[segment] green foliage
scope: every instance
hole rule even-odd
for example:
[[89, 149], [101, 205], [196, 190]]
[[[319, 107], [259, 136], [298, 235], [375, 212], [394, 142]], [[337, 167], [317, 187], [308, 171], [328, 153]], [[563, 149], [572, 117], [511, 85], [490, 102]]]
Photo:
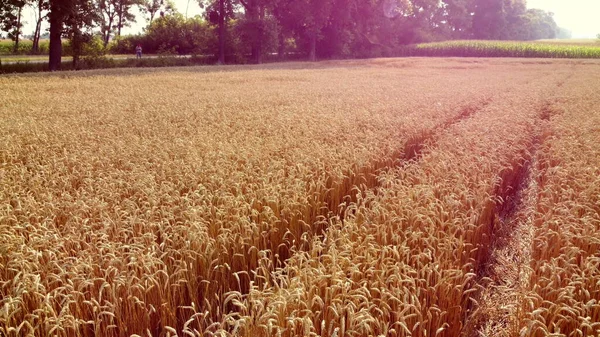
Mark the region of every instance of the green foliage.
[[[178, 57], [174, 56], [168, 57], [149, 58], [137, 59], [114, 59], [104, 56], [94, 56], [90, 57], [84, 57], [78, 64], [76, 70], [109, 69], [111, 68], [158, 67], [179, 67], [201, 65], [214, 64], [216, 58], [212, 57], [203, 57], [199, 56], [191, 57]], [[19, 62], [9, 64], [0, 64], [0, 74], [39, 72], [49, 71], [47, 63]], [[63, 60], [61, 70], [74, 70], [72, 62]]]
[[212, 27], [200, 17], [190, 18], [186, 20], [181, 14], [176, 14], [155, 19], [146, 30], [146, 34], [142, 35], [128, 36], [118, 39], [109, 46], [110, 52], [120, 54], [129, 54], [134, 53], [135, 48], [138, 44], [142, 45], [144, 53], [149, 54], [169, 53], [172, 54], [214, 54], [217, 42], [213, 26]]
[[141, 3], [140, 9], [142, 13], [148, 16], [148, 20], [151, 22], [153, 21], [156, 14], [160, 9], [161, 5], [161, 1], [159, 0], [142, 0]]
[[106, 54], [106, 50], [104, 47], [101, 37], [97, 36], [91, 36], [89, 40], [85, 43], [84, 44], [82, 50], [82, 55], [87, 56], [93, 57], [96, 56], [102, 56]]
[[554, 39], [560, 30], [553, 18], [553, 14], [537, 9], [530, 9], [520, 16], [518, 25], [519, 29], [512, 34], [514, 39], [523, 40]]
[[[64, 0], [53, 2], [63, 33], [71, 42], [71, 46], [65, 46], [66, 53], [101, 57], [105, 52], [121, 54], [134, 54], [136, 45], [141, 45], [144, 54], [177, 55], [219, 55], [219, 23], [224, 19], [223, 40], [227, 63], [262, 62], [275, 54], [301, 56], [313, 59], [383, 57], [397, 55], [398, 50], [412, 50], [420, 52], [417, 48], [404, 46], [428, 42], [462, 39], [533, 40], [567, 36], [568, 32], [557, 27], [552, 14], [541, 10], [527, 9], [525, 0], [289, 0], [189, 0], [205, 7], [204, 17], [185, 18], [175, 10], [171, 1], [151, 0]], [[128, 13], [132, 6], [139, 6], [151, 21], [143, 34], [120, 37], [117, 31], [132, 19]], [[102, 32], [102, 47], [92, 32]], [[0, 45], [0, 53], [8, 53], [7, 47]], [[18, 53], [27, 53], [26, 45]], [[116, 37], [107, 43], [116, 32]]]
[[23, 25], [21, 18], [23, 10], [27, 3], [27, 1], [23, 0], [2, 0], [0, 3], [0, 30], [8, 32], [8, 37], [14, 41], [19, 37], [21, 33], [21, 29]]
[[525, 40], [548, 39], [555, 38], [559, 30], [552, 13], [537, 9], [526, 9], [526, 0], [475, 0], [474, 13], [472, 26], [473, 36], [478, 39], [495, 40]]

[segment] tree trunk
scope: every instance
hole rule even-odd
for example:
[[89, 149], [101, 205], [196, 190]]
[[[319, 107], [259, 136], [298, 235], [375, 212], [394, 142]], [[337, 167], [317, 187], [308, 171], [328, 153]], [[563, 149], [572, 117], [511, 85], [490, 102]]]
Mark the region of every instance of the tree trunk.
[[39, 44], [41, 32], [41, 26], [42, 22], [41, 13], [40, 11], [40, 16], [37, 20], [33, 40], [32, 50], [32, 54], [36, 55], [39, 54]]
[[18, 11], [17, 19], [16, 32], [14, 50], [14, 54], [18, 54], [18, 50], [20, 39], [21, 29], [21, 25], [22, 7], [20, 7]]
[[39, 44], [41, 33], [41, 27], [43, 20], [43, 0], [38, 0], [37, 3], [37, 16], [35, 17], [36, 23], [36, 27], [34, 33], [33, 40], [32, 49], [31, 53], [35, 55], [36, 55], [40, 53], [39, 48]]
[[49, 58], [49, 67], [50, 71], [54, 71], [59, 70], [61, 65], [62, 49], [62, 34], [63, 24], [61, 14], [57, 5], [57, 1], [51, 1], [51, 10], [49, 15], [50, 27], [50, 35]]
[[106, 15], [107, 13], [108, 20], [107, 24], [103, 26], [103, 41], [104, 47], [105, 49], [108, 45], [110, 41], [110, 37], [116, 9], [111, 10], [110, 5], [111, 4], [107, 4], [106, 11]]
[[257, 0], [252, 1], [248, 1], [248, 5], [246, 9], [248, 20], [251, 24], [254, 35], [251, 39], [251, 59], [253, 63], [260, 64], [262, 61], [262, 52], [263, 28], [263, 24], [261, 16], [261, 9], [259, 4], [257, 4]]
[[118, 20], [118, 25], [117, 36], [121, 37], [121, 32], [123, 20], [123, 4], [122, 1], [119, 5]]
[[279, 60], [283, 60], [285, 56], [285, 36], [283, 32], [283, 30], [280, 26], [280, 29], [278, 33], [278, 56]]
[[110, 37], [111, 29], [110, 27], [112, 26], [112, 20], [109, 20], [108, 28], [105, 28], [103, 39], [104, 44], [104, 48], [106, 48], [108, 45], [110, 41]]
[[263, 62], [263, 51], [264, 27], [264, 9], [262, 5], [258, 9], [258, 23], [257, 21], [258, 31], [256, 43], [256, 63], [258, 64], [262, 64]]
[[317, 33], [315, 32], [313, 33], [311, 33], [310, 40], [309, 60], [309, 61], [313, 62], [316, 61], [316, 49], [317, 37]]
[[81, 53], [82, 45], [81, 33], [79, 27], [75, 26], [77, 27], [73, 27], [73, 34], [71, 42], [72, 46], [73, 56], [73, 69], [78, 70], [78, 65], [80, 58]]
[[225, 4], [225, 0], [219, 0], [219, 49], [218, 64], [225, 64], [225, 49], [226, 27], [226, 21]]

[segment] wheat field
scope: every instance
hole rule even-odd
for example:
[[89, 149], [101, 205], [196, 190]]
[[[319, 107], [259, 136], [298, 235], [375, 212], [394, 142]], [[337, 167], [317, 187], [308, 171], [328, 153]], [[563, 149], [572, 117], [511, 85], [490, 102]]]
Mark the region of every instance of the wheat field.
[[460, 59], [426, 59], [412, 58], [228, 67], [201, 67], [160, 70], [120, 70], [0, 77], [0, 293], [0, 337], [33, 336], [485, 336], [594, 336], [600, 334], [600, 268], [599, 163], [600, 139], [596, 61]]

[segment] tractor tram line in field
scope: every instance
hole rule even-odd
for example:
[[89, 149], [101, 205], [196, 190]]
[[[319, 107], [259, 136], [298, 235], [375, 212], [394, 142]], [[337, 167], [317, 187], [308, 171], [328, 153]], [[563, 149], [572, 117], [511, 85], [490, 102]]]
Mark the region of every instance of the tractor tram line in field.
[[494, 233], [493, 247], [489, 259], [482, 270], [482, 274], [478, 281], [481, 288], [477, 301], [478, 305], [467, 322], [466, 331], [470, 331], [469, 336], [515, 336], [519, 334], [518, 327], [523, 314], [520, 305], [522, 293], [527, 286], [530, 274], [529, 266], [532, 252], [534, 219], [539, 189], [538, 181], [539, 175], [537, 151], [544, 142], [537, 136], [531, 150], [518, 170], [516, 177], [505, 192], [498, 196], [504, 201], [496, 210], [496, 218], [493, 223]]
[[[455, 124], [464, 121], [483, 109], [493, 101], [488, 97], [475, 104], [471, 103], [464, 105], [455, 116], [441, 122], [429, 130], [424, 131], [407, 139], [403, 149], [395, 152], [385, 160], [377, 161], [370, 165], [365, 166], [353, 171], [348, 171], [343, 174], [344, 178], [336, 183], [334, 177], [328, 177], [326, 186], [321, 197], [325, 205], [318, 210], [313, 210], [309, 213], [317, 215], [306, 223], [312, 223], [314, 228], [301, 234], [301, 237], [308, 235], [304, 242], [309, 243], [314, 238], [324, 239], [329, 225], [333, 222], [338, 221], [343, 225], [347, 217], [353, 217], [356, 209], [362, 206], [368, 207], [368, 201], [365, 201], [365, 195], [370, 194], [377, 195], [378, 191], [382, 186], [378, 175], [396, 169], [403, 169], [409, 165], [417, 165], [427, 149], [434, 146], [439, 138], [450, 128]], [[274, 264], [279, 268], [285, 267], [287, 261], [291, 256], [287, 254], [279, 254], [279, 260]], [[344, 196], [342, 203], [332, 197], [330, 191], [337, 188], [336, 194]], [[309, 246], [305, 245], [298, 248], [302, 250], [310, 250]], [[291, 219], [281, 218], [282, 224], [287, 222]], [[288, 250], [293, 248], [287, 246]]]
[[496, 198], [502, 202], [496, 206], [495, 215], [489, 224], [493, 229], [492, 249], [488, 260], [481, 266], [479, 278], [477, 282], [480, 289], [472, 312], [465, 325], [468, 336], [515, 336], [519, 334], [518, 328], [522, 314], [519, 301], [530, 277], [529, 267], [533, 240], [533, 231], [535, 212], [539, 190], [538, 180], [540, 175], [538, 159], [538, 151], [548, 136], [547, 118], [551, 103], [545, 102], [540, 109], [539, 126], [532, 144], [516, 168], [501, 176], [501, 184], [497, 187]]
[[[343, 226], [348, 217], [352, 221], [356, 216], [356, 211], [362, 207], [369, 208], [369, 200], [368, 195], [376, 196], [382, 185], [379, 175], [386, 174], [394, 170], [403, 170], [410, 166], [418, 167], [420, 161], [428, 149], [435, 147], [439, 139], [455, 125], [468, 120], [494, 102], [495, 97], [489, 96], [475, 103], [469, 103], [460, 108], [458, 113], [428, 130], [408, 139], [403, 150], [384, 161], [379, 161], [372, 165], [368, 165], [355, 171], [346, 172], [341, 182], [328, 184], [322, 199], [327, 206], [318, 211], [310, 212], [318, 215], [310, 221], [315, 228], [302, 234], [304, 245], [297, 247], [286, 247], [288, 254], [277, 253], [277, 260], [271, 268], [271, 272], [276, 270], [280, 277], [286, 274], [286, 267], [289, 259], [293, 257], [293, 252], [309, 252], [313, 247], [315, 240], [322, 246], [327, 239], [327, 231], [330, 225], [336, 222]], [[337, 203], [330, 197], [328, 191], [337, 188], [336, 194], [345, 196], [343, 202]], [[509, 200], [509, 194], [515, 191], [508, 185], [501, 190], [503, 194], [497, 196], [502, 200]], [[521, 178], [522, 171], [515, 173], [511, 170], [506, 170], [507, 174], [499, 180], [504, 181], [512, 181], [510, 175]], [[325, 181], [332, 182], [334, 177], [329, 177]], [[290, 219], [281, 219], [281, 223], [286, 223]], [[241, 295], [246, 296], [247, 292], [242, 290]], [[230, 315], [234, 314], [235, 310], [226, 313]], [[357, 184], [357, 180], [364, 183]], [[513, 91], [509, 89], [505, 93]], [[498, 209], [502, 208], [498, 204]]]
[[[332, 214], [343, 224], [346, 216], [346, 211], [350, 205], [358, 203], [357, 194], [364, 195], [369, 192], [376, 195], [381, 185], [381, 181], [377, 178], [380, 173], [397, 168], [403, 168], [408, 165], [417, 165], [427, 148], [433, 147], [441, 135], [455, 124], [464, 121], [483, 109], [492, 102], [492, 98], [488, 97], [481, 100], [480, 102], [467, 104], [462, 107], [456, 115], [442, 122], [428, 130], [408, 138], [403, 149], [395, 152], [386, 160], [376, 162], [372, 165], [361, 168], [356, 172], [346, 172], [345, 177], [339, 185], [346, 187], [341, 194], [345, 196], [345, 200], [341, 203], [335, 203], [331, 198], [325, 197], [327, 208], [328, 217], [331, 218]], [[361, 177], [365, 183], [353, 185], [357, 181], [355, 177]], [[319, 235], [323, 234], [324, 230], [315, 231]], [[334, 186], [328, 186], [328, 190]], [[314, 219], [315, 223], [319, 219]]]
[[[449, 303], [444, 305], [439, 296], [449, 296], [441, 293], [433, 294], [423, 298], [418, 293], [428, 288], [429, 281], [421, 280], [417, 283], [417, 288], [412, 290], [404, 290], [416, 295], [418, 299], [425, 300], [423, 308], [410, 307], [410, 301], [399, 307], [394, 311], [405, 313], [404, 317], [394, 315], [387, 311], [377, 311], [367, 303], [361, 303], [359, 307], [353, 309], [354, 315], [347, 311], [343, 317], [339, 310], [350, 310], [341, 306], [335, 305], [336, 321], [342, 318], [341, 325], [333, 324], [332, 317], [328, 317], [328, 306], [309, 309], [320, 314], [309, 322], [305, 319], [295, 322], [291, 326], [280, 321], [278, 326], [273, 325], [273, 330], [263, 328], [260, 322], [268, 316], [268, 312], [264, 318], [253, 316], [253, 309], [246, 307], [241, 311], [251, 317], [243, 316], [245, 322], [254, 322], [247, 328], [255, 332], [261, 331], [265, 335], [278, 335], [293, 336], [302, 332], [313, 331], [318, 335], [324, 336], [345, 335], [375, 335], [379, 334], [386, 335], [392, 333], [400, 335], [410, 335], [409, 331], [418, 335], [441, 334], [445, 336], [454, 336], [461, 331], [467, 323], [475, 296], [473, 292], [478, 290], [477, 277], [477, 270], [488, 261], [487, 254], [491, 253], [488, 247], [492, 240], [494, 233], [492, 226], [497, 213], [501, 213], [505, 217], [510, 217], [518, 191], [508, 185], [517, 183], [521, 186], [525, 178], [525, 170], [520, 169], [524, 163], [524, 157], [529, 151], [535, 142], [535, 137], [531, 134], [535, 127], [536, 108], [528, 106], [528, 110], [514, 116], [522, 119], [517, 122], [528, 131], [523, 133], [520, 141], [516, 143], [515, 151], [520, 148], [517, 152], [502, 154], [511, 157], [511, 167], [505, 167], [500, 170], [496, 179], [503, 184], [487, 187], [495, 190], [496, 195], [486, 202], [477, 207], [482, 207], [476, 227], [469, 226], [455, 234], [467, 241], [462, 244], [477, 248], [468, 253], [468, 248], [464, 252], [465, 256], [459, 260], [471, 265], [470, 272], [466, 272], [466, 278], [458, 280], [456, 286], [465, 291], [462, 298], [448, 299]], [[481, 128], [486, 120], [491, 123], [504, 123], [508, 120], [498, 120], [490, 119], [493, 113], [504, 107], [508, 109], [520, 107], [515, 98], [520, 97], [517, 90], [509, 90], [496, 99], [488, 103], [492, 110], [487, 109], [487, 103], [483, 109], [487, 117], [482, 119], [475, 116], [471, 119], [466, 119], [458, 129], [454, 131], [456, 123], [450, 123], [450, 128], [442, 133], [444, 141], [440, 143], [437, 140], [427, 147], [428, 151], [419, 154], [415, 165], [397, 166], [393, 170], [380, 173], [380, 180], [385, 181], [387, 179], [398, 180], [390, 185], [390, 181], [384, 183], [373, 191], [362, 192], [362, 203], [353, 206], [353, 211], [342, 223], [339, 218], [325, 234], [325, 239], [313, 241], [311, 250], [293, 258], [284, 269], [288, 270], [279, 271], [279, 278], [274, 289], [253, 290], [249, 296], [249, 302], [258, 301], [262, 296], [266, 296], [268, 302], [275, 303], [282, 301], [282, 303], [314, 303], [314, 296], [319, 293], [311, 283], [319, 284], [325, 280], [318, 281], [320, 272], [324, 273], [322, 277], [335, 270], [336, 266], [320, 265], [325, 261], [335, 258], [331, 255], [333, 250], [343, 258], [350, 254], [351, 247], [361, 243], [353, 243], [353, 240], [365, 240], [377, 245], [388, 242], [403, 248], [402, 237], [410, 239], [410, 231], [420, 231], [419, 227], [402, 225], [400, 230], [394, 233], [394, 228], [383, 219], [377, 220], [383, 210], [379, 209], [385, 204], [389, 204], [384, 207], [393, 210], [394, 206], [383, 201], [389, 198], [395, 184], [410, 186], [412, 188], [418, 188], [420, 184], [413, 182], [412, 174], [428, 176], [427, 171], [431, 169], [433, 164], [431, 156], [438, 155], [442, 149], [447, 148], [448, 137], [453, 133], [460, 134], [458, 130], [464, 131], [469, 129], [468, 125], [481, 132], [483, 139], [479, 140], [471, 135], [465, 140], [466, 144], [478, 141], [484, 144], [488, 135], [484, 130], [488, 128], [501, 127], [502, 124], [491, 125]], [[376, 283], [367, 285], [363, 282], [354, 285], [354, 267], [342, 267], [342, 270], [346, 270], [345, 274], [337, 273], [337, 277], [346, 274], [338, 281], [350, 288], [338, 295], [350, 296], [351, 292], [358, 296], [361, 292], [361, 286], [371, 290], [371, 295], [375, 290], [381, 296], [391, 289], [386, 290]], [[320, 294], [321, 301], [332, 306], [337, 302], [334, 295], [339, 289], [329, 294]], [[387, 320], [387, 314], [401, 320], [387, 327], [383, 325]], [[275, 309], [284, 310], [287, 316], [294, 316], [300, 313], [290, 308], [280, 307]], [[498, 206], [503, 203], [497, 201], [502, 197], [512, 200], [513, 206]], [[366, 320], [361, 322], [356, 317], [359, 308]], [[457, 161], [447, 158], [448, 162], [460, 162], [461, 154], [452, 152], [457, 155]], [[293, 290], [299, 287], [308, 293], [297, 294]], [[313, 281], [309, 281], [311, 277], [303, 274], [307, 272], [317, 278]], [[414, 265], [414, 267], [428, 270], [430, 266], [422, 266]], [[549, 91], [541, 89], [540, 96], [544, 96]], [[383, 245], [380, 254], [388, 256]], [[512, 101], [507, 104], [501, 101], [503, 97]], [[405, 249], [416, 249], [415, 254], [420, 250], [410, 245]], [[441, 197], [450, 192], [440, 191]], [[518, 138], [513, 138], [517, 135], [513, 133], [511, 143]], [[443, 259], [439, 262], [445, 264], [449, 262]], [[407, 199], [408, 205], [402, 207], [410, 207], [411, 202]], [[308, 294], [309, 298], [299, 299]], [[293, 305], [300, 311], [301, 306]], [[436, 246], [430, 242], [429, 248]], [[462, 141], [460, 135], [456, 141]], [[342, 265], [351, 262], [346, 260]], [[523, 142], [530, 144], [525, 147]], [[382, 262], [387, 258], [381, 257]], [[373, 323], [380, 321], [380, 325]], [[419, 257], [425, 252], [421, 251]], [[309, 272], [306, 268], [313, 269]], [[468, 161], [473, 159], [461, 159]], [[453, 230], [447, 227], [446, 230]], [[384, 312], [388, 313], [381, 316]], [[488, 158], [494, 158], [484, 155]]]
[[[434, 147], [438, 139], [454, 125], [464, 121], [482, 110], [492, 102], [494, 98], [486, 97], [475, 103], [467, 103], [462, 107], [458, 109], [456, 114], [428, 130], [423, 130], [418, 134], [408, 138], [403, 149], [395, 152], [385, 160], [376, 162], [353, 171], [344, 172], [342, 180], [336, 182], [333, 176], [325, 178], [327, 184], [321, 197], [325, 206], [309, 211], [316, 216], [305, 222], [313, 227], [299, 235], [302, 239], [302, 244], [295, 246], [291, 244], [283, 244], [278, 247], [272, 264], [262, 264], [261, 269], [268, 265], [267, 271], [263, 270], [259, 273], [251, 271], [255, 275], [264, 275], [277, 271], [283, 275], [289, 259], [297, 252], [309, 252], [312, 248], [313, 240], [317, 240], [322, 244], [327, 235], [328, 226], [338, 221], [342, 226], [348, 218], [354, 218], [356, 210], [361, 207], [368, 207], [368, 200], [364, 205], [366, 195], [376, 195], [381, 187], [381, 182], [378, 178], [379, 174], [397, 169], [403, 169], [409, 166], [418, 166], [420, 160], [429, 147]], [[241, 286], [244, 282], [238, 282], [239, 286], [238, 290], [240, 295], [247, 296], [249, 291], [248, 284]], [[231, 270], [231, 275], [237, 279], [243, 279], [241, 275], [251, 275], [244, 271]], [[236, 306], [229, 306], [223, 315], [236, 315]], [[344, 196], [342, 203], [330, 195], [330, 191], [336, 189], [336, 195]], [[275, 240], [279, 242], [286, 242], [287, 232], [282, 237]], [[291, 219], [283, 217], [278, 220], [282, 223], [289, 223]], [[245, 282], [257, 282], [254, 277], [248, 277]], [[231, 288], [232, 294], [237, 291]], [[235, 329], [236, 324], [230, 328]]]
[[[285, 274], [288, 261], [298, 253], [311, 251], [315, 241], [323, 243], [330, 225], [337, 222], [343, 225], [348, 217], [352, 218], [359, 207], [368, 207], [369, 199], [364, 197], [370, 194], [376, 195], [382, 186], [379, 177], [380, 173], [412, 166], [418, 166], [420, 160], [428, 148], [435, 146], [439, 138], [453, 126], [469, 119], [492, 103], [497, 92], [486, 96], [473, 103], [459, 103], [460, 107], [429, 129], [422, 129], [407, 137], [402, 150], [394, 151], [390, 155], [384, 156], [385, 160], [379, 160], [367, 165], [343, 173], [341, 179], [331, 176], [322, 179], [326, 184], [319, 193], [317, 199], [322, 200], [321, 205], [303, 205], [305, 215], [311, 213], [312, 217], [302, 219], [306, 225], [304, 231], [293, 233], [280, 231], [269, 234], [271, 242], [282, 242], [276, 248], [272, 248], [269, 258], [264, 255], [252, 263], [258, 267], [253, 269], [239, 270], [231, 266], [227, 273], [227, 279], [235, 279], [234, 286], [228, 287], [224, 284], [220, 285], [224, 297], [240, 299], [248, 295], [253, 284], [261, 283], [271, 278], [269, 274], [274, 273]], [[239, 310], [230, 299], [223, 308], [222, 317], [239, 317]], [[295, 221], [283, 212], [277, 221], [281, 224], [288, 224]], [[240, 324], [225, 324], [230, 332], [239, 329]], [[301, 240], [290, 240], [291, 236]]]
[[544, 125], [546, 138], [538, 154], [538, 182], [539, 188], [534, 207], [532, 245], [528, 279], [520, 297], [520, 323], [514, 330], [525, 336], [549, 336], [588, 337], [600, 335], [600, 145], [599, 113], [597, 109], [599, 98], [594, 82], [599, 74], [598, 69], [587, 69], [570, 76], [566, 85], [556, 92], [557, 97], [545, 112], [549, 117]]
[[[478, 282], [480, 288], [474, 308], [466, 323], [466, 336], [488, 336], [507, 337], [520, 335], [525, 315], [523, 304], [525, 293], [529, 285], [532, 271], [530, 267], [532, 255], [535, 222], [540, 192], [540, 178], [546, 174], [540, 165], [538, 152], [552, 134], [550, 124], [552, 118], [562, 113], [556, 105], [556, 99], [549, 99], [540, 104], [536, 136], [518, 167], [502, 177], [496, 196], [502, 202], [496, 206], [496, 215], [492, 221], [493, 237], [492, 250], [488, 261], [483, 266]], [[565, 78], [557, 82], [556, 89], [551, 91], [550, 97], [554, 97], [558, 92], [575, 74], [574, 68]]]

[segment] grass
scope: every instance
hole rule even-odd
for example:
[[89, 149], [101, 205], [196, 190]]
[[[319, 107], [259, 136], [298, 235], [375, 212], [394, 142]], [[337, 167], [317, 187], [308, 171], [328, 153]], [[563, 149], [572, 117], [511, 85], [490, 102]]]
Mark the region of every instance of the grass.
[[[0, 106], [0, 185], [0, 246], [0, 334], [4, 336], [199, 336], [219, 334], [226, 336], [468, 336], [485, 324], [474, 322], [480, 317], [494, 324], [495, 315], [472, 316], [478, 308], [492, 307], [483, 295], [493, 258], [506, 218], [513, 218], [513, 203], [539, 212], [560, 199], [561, 209], [585, 211], [585, 224], [575, 216], [554, 221], [591, 236], [590, 240], [569, 234], [569, 244], [579, 244], [563, 259], [595, 261], [593, 222], [596, 190], [586, 188], [595, 172], [594, 119], [581, 132], [572, 125], [593, 112], [579, 98], [594, 97], [592, 73], [577, 82], [569, 81], [597, 66], [597, 61], [465, 59], [412, 59], [273, 64], [263, 66], [195, 67], [164, 69], [121, 69], [3, 76], [0, 80], [3, 96]], [[581, 310], [583, 298], [554, 297], [563, 289], [550, 278], [542, 292], [533, 285], [546, 283], [546, 275], [532, 281], [531, 292], [588, 315], [591, 322], [600, 320], [596, 312]], [[522, 168], [536, 158], [546, 163], [546, 152], [553, 169], [541, 164], [534, 179], [548, 188], [530, 203], [522, 202], [515, 190], [527, 190]], [[554, 262], [553, 253], [539, 245], [553, 233], [540, 231], [532, 248], [536, 261], [523, 261], [523, 269], [542, 261]], [[533, 307], [523, 307], [516, 330], [545, 324]], [[578, 274], [586, 282], [570, 285], [594, 295], [600, 277], [590, 269]], [[578, 317], [563, 314], [551, 328], [587, 328]], [[577, 112], [577, 116], [553, 114], [548, 108], [563, 105]], [[565, 150], [585, 143], [583, 158]], [[575, 180], [556, 173], [569, 166]], [[539, 137], [547, 128], [556, 129], [550, 137]], [[565, 93], [561, 100], [547, 101], [558, 93]], [[550, 270], [540, 265], [540, 276]]]

